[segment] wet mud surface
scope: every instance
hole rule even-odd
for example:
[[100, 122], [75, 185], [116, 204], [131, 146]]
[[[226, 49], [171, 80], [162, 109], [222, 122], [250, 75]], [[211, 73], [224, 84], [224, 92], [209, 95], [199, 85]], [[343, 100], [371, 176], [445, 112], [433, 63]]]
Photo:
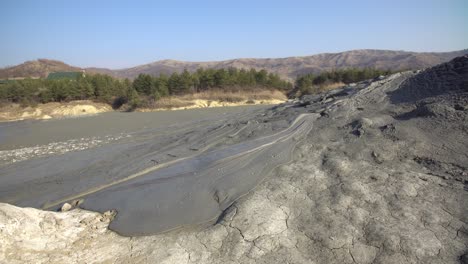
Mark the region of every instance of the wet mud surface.
[[[53, 210], [58, 210], [66, 202], [85, 209], [102, 212], [114, 210], [117, 214], [110, 228], [124, 235], [149, 235], [189, 225], [199, 224], [216, 220], [222, 212], [236, 200], [256, 186], [271, 169], [290, 161], [292, 151], [299, 140], [306, 135], [318, 115], [295, 110], [291, 104], [288, 111], [276, 108], [255, 107], [233, 110], [218, 109], [218, 113], [212, 112], [195, 121], [188, 121], [202, 111], [188, 112], [160, 112], [152, 126], [145, 121], [139, 123], [140, 129], [130, 133], [120, 133], [113, 137], [70, 140], [60, 143], [49, 143], [42, 148], [37, 146], [3, 151], [3, 165], [0, 178], [1, 200], [15, 205]], [[98, 126], [97, 133], [126, 129], [131, 125], [135, 126], [135, 121], [127, 123], [114, 121], [119, 118], [114, 116], [104, 120], [118, 123], [113, 126], [99, 124], [104, 115], [90, 120], [70, 120], [36, 123], [36, 127], [49, 126], [65, 126], [69, 123], [79, 127], [86, 123]], [[39, 141], [46, 142], [51, 135], [38, 135]], [[8, 132], [20, 129], [25, 124], [19, 123]]]

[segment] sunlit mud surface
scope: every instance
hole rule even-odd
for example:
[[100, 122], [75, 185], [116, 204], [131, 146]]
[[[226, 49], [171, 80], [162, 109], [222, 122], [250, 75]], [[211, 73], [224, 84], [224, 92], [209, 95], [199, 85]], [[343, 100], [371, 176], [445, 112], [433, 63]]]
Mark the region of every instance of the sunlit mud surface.
[[[102, 212], [114, 210], [117, 214], [110, 228], [124, 235], [149, 235], [185, 226], [215, 221], [227, 207], [258, 184], [269, 171], [291, 160], [291, 153], [298, 141], [307, 134], [318, 114], [300, 113], [291, 106], [289, 111], [273, 109], [267, 110], [258, 107], [233, 110], [224, 114], [223, 109], [195, 121], [187, 121], [179, 124], [176, 120], [170, 120], [174, 112], [166, 112], [168, 116], [159, 113], [159, 118], [169, 125], [152, 127], [145, 126], [137, 131], [108, 136], [74, 139], [37, 146], [0, 151], [0, 159], [3, 164], [2, 173], [8, 177], [0, 177], [2, 200], [16, 205], [56, 210], [67, 202], [85, 209]], [[73, 121], [82, 122], [84, 120], [63, 120], [74, 125]], [[137, 118], [144, 113], [129, 113]], [[193, 116], [198, 113], [184, 113]]]

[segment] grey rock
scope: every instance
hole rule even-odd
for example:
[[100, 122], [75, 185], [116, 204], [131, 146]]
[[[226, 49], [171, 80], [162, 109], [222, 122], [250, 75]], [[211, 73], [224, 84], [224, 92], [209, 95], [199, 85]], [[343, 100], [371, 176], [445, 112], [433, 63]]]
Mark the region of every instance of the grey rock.
[[61, 208], [61, 211], [63, 212], [70, 211], [68, 210], [72, 209], [72, 205], [71, 205], [68, 203], [64, 203]]

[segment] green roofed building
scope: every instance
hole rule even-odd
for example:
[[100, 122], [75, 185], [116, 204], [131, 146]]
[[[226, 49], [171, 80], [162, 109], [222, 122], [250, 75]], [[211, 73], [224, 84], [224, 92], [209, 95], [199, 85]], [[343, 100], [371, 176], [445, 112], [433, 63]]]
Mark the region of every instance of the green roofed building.
[[0, 80], [0, 85], [3, 85], [14, 81], [15, 80]]
[[84, 72], [52, 72], [54, 73], [49, 73], [47, 77], [48, 80], [67, 79], [71, 79], [75, 80], [79, 78], [77, 77], [83, 76], [84, 78]]

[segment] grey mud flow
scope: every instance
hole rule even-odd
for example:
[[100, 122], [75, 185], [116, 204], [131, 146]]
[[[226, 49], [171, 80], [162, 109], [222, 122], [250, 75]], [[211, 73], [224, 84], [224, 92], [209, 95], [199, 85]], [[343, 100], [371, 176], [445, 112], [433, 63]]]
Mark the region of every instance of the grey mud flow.
[[21, 206], [57, 210], [66, 202], [73, 203], [80, 201], [79, 207], [89, 210], [102, 212], [114, 210], [118, 213], [108, 228], [122, 235], [129, 236], [150, 235], [178, 228], [213, 222], [237, 199], [251, 190], [274, 168], [291, 160], [293, 149], [310, 130], [314, 120], [320, 115], [296, 109], [294, 105], [266, 109], [256, 109], [234, 114], [186, 123], [166, 129], [155, 129], [141, 130], [118, 142], [81, 151], [33, 159], [7, 165], [0, 168], [0, 201]]

